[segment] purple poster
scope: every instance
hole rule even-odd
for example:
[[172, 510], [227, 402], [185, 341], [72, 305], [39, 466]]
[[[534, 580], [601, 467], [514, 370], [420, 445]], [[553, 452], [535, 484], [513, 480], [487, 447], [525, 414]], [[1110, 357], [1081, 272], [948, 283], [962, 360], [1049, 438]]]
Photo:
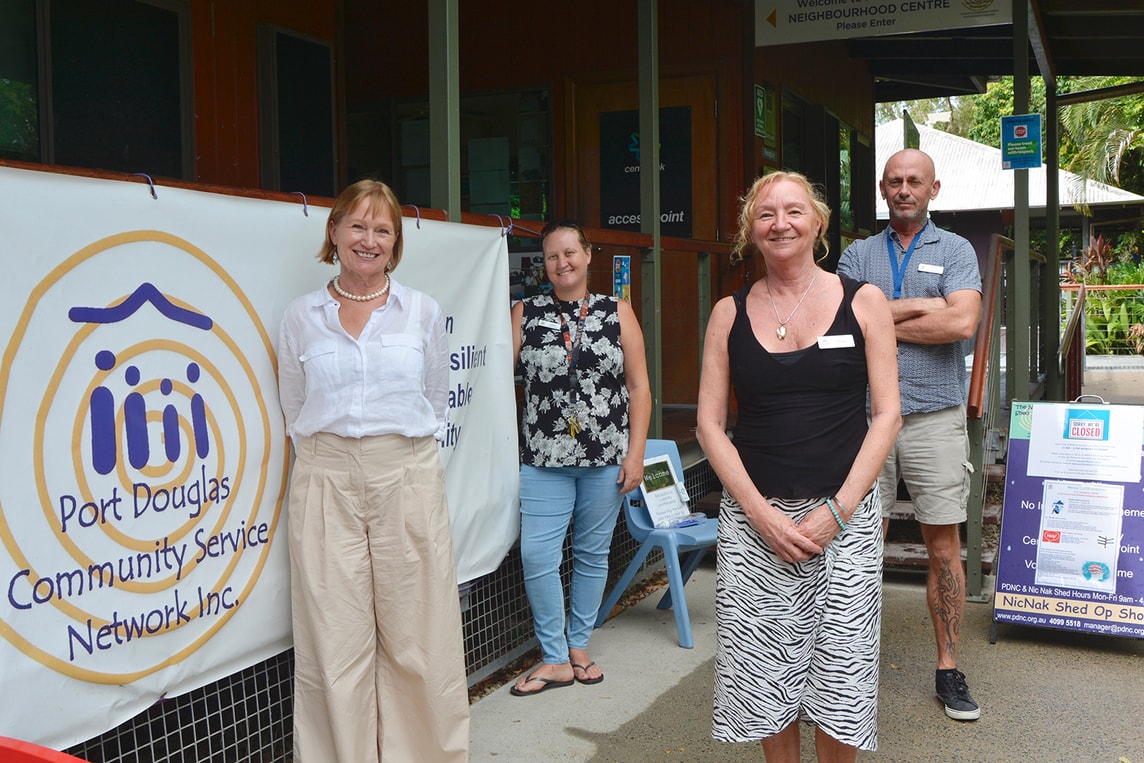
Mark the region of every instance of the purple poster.
[[994, 604], [994, 621], [1144, 639], [1144, 484], [1141, 479], [1141, 443], [1144, 438], [1144, 407], [1132, 406], [1013, 402]]

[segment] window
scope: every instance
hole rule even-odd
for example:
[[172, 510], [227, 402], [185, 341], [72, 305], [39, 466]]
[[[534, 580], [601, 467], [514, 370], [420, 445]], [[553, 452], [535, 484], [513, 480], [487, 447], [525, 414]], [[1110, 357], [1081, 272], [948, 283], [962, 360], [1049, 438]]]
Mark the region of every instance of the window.
[[783, 100], [782, 127], [782, 147], [781, 158], [783, 170], [804, 172], [804, 163], [803, 159], [805, 136], [805, 122], [803, 105], [795, 99], [786, 96]]
[[176, 0], [103, 0], [97, 4], [82, 0], [8, 0], [0, 6], [0, 157], [123, 172], [144, 172], [158, 177], [193, 178], [193, 140], [189, 53], [189, 27], [187, 3]]
[[874, 216], [876, 187], [874, 161], [874, 152], [869, 138], [856, 132], [852, 132], [851, 143], [851, 210], [854, 230], [862, 236], [870, 235], [875, 225]]
[[853, 158], [851, 148], [853, 130], [843, 122], [839, 122], [839, 182], [840, 196], [838, 213], [839, 223], [842, 230], [849, 231], [854, 229], [853, 203], [855, 190], [853, 184]]
[[875, 184], [873, 178], [873, 158], [870, 140], [843, 122], [839, 121], [839, 193], [838, 216], [841, 239], [840, 252], [854, 240], [863, 238], [871, 234]]
[[[547, 90], [527, 90], [462, 96], [460, 103], [460, 148], [462, 209], [470, 212], [510, 216], [516, 219], [547, 220], [551, 201], [551, 115]], [[425, 206], [429, 205], [429, 108], [425, 101], [398, 103], [394, 107], [394, 187], [403, 203]], [[354, 161], [363, 150], [350, 139], [349, 160], [351, 166], [364, 163]]]
[[39, 94], [37, 80], [36, 28], [35, 3], [31, 0], [0, 3], [0, 158], [35, 162], [41, 160], [40, 151]]
[[330, 44], [269, 25], [260, 25], [258, 31], [259, 74], [261, 183], [264, 189], [335, 197], [337, 163], [334, 136], [333, 54]]

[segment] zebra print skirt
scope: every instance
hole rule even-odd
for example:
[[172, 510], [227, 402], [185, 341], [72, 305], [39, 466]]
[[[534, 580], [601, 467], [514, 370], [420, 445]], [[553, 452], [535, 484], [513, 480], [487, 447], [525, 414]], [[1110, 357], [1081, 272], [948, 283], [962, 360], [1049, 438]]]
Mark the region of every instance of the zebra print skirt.
[[[882, 585], [882, 529], [876, 489], [863, 499], [846, 529], [820, 555], [795, 565], [779, 559], [751, 525], [738, 502], [725, 492], [721, 500], [717, 553], [717, 645], [712, 736], [720, 741], [745, 742], [769, 738], [797, 720], [813, 723], [840, 742], [864, 750], [876, 750], [877, 705]], [[797, 521], [822, 503], [822, 499], [787, 501], [770, 499], [771, 504]]]

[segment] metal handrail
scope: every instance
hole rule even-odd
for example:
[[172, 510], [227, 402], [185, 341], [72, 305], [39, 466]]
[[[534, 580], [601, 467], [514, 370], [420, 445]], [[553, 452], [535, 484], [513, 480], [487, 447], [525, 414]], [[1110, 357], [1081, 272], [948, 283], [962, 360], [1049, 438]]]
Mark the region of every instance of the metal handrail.
[[[1066, 373], [1066, 363], [1075, 350], [1073, 346], [1075, 338], [1084, 316], [1084, 310], [1086, 303], [1087, 288], [1085, 284], [1079, 284], [1076, 301], [1065, 327], [1061, 341], [1061, 348], [1058, 352], [1058, 369], [1060, 373]], [[1066, 288], [1062, 284], [1062, 290]]]
[[[1086, 347], [1084, 325], [1086, 309], [1087, 291], [1086, 285], [1079, 283], [1075, 305], [1064, 330], [1058, 355], [1058, 370], [1064, 379], [1066, 400], [1076, 399], [1081, 393], [1083, 385], [1083, 369]], [[1062, 291], [1067, 288], [1062, 284]]]
[[[1042, 325], [1042, 334], [1045, 328], [1047, 306], [1043, 303], [1030, 305], [1035, 316], [1021, 316], [1012, 313], [1013, 301], [1011, 292], [1005, 299], [1004, 290], [1013, 288], [1016, 263], [1016, 245], [1012, 239], [996, 234], [991, 236], [982, 279], [982, 315], [975, 334], [973, 362], [966, 407], [972, 466], [971, 489], [966, 525], [967, 599], [984, 602], [982, 569], [984, 508], [986, 488], [986, 454], [997, 449], [1003, 437], [994, 437], [994, 430], [1007, 428], [1007, 422], [1002, 421], [1000, 340], [1002, 324], [1006, 326], [1010, 338], [1029, 331], [1030, 325]], [[1038, 360], [1043, 360], [1044, 342], [1030, 346], [1030, 358], [1010, 358], [1007, 365], [1006, 398], [1013, 398], [1026, 361], [1032, 366]], [[1047, 261], [1040, 253], [1029, 251], [1028, 266], [1036, 268], [1042, 279]], [[1044, 394], [1047, 385], [1040, 383], [1029, 386], [1029, 395]], [[1007, 349], [1011, 355], [1015, 348], [1011, 341]], [[1038, 378], [1043, 370], [1038, 364], [1035, 370]], [[1054, 319], [1052, 323], [1054, 332], [1058, 321]]]

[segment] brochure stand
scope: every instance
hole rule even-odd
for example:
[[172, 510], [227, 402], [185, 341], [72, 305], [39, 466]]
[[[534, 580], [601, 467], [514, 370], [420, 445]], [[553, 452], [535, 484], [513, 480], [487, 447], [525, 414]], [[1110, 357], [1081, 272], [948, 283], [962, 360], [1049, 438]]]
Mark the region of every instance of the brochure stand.
[[1144, 435], [1144, 406], [1111, 405], [1082, 403], [1013, 402], [990, 642], [995, 643], [998, 622], [1144, 639], [1144, 484], [1141, 478]]

